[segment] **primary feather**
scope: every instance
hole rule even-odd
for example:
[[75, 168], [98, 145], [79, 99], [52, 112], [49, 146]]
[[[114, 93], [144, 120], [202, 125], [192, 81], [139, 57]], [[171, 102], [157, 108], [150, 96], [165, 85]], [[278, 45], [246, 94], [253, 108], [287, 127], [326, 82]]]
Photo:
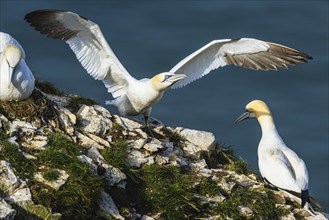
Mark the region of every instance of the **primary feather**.
[[129, 82], [134, 79], [127, 71], [117, 58], [106, 41], [98, 25], [74, 13], [57, 10], [39, 10], [28, 14], [24, 18], [39, 31], [49, 37], [66, 41], [67, 42], [81, 64], [92, 77], [97, 80], [102, 80], [108, 90], [113, 96], [115, 98], [120, 96], [126, 92]]
[[176, 83], [172, 88], [181, 88], [198, 79], [206, 75], [211, 71], [220, 67], [223, 67], [230, 64], [241, 67], [257, 70], [275, 70], [279, 67], [283, 68], [287, 68], [287, 64], [291, 65], [295, 65], [302, 62], [307, 62], [308, 59], [312, 59], [311, 57], [304, 53], [288, 47], [281, 45], [250, 38], [241, 38], [239, 39], [234, 39], [214, 40], [185, 58], [170, 70], [170, 72], [186, 74], [186, 78]]

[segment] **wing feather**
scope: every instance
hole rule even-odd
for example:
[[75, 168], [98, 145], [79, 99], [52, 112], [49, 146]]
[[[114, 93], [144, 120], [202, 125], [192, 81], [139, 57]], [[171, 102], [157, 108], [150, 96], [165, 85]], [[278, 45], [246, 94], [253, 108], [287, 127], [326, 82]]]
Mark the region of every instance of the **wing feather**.
[[303, 190], [307, 190], [308, 188], [308, 180], [309, 182], [308, 171], [305, 162], [292, 150], [289, 148], [285, 148], [284, 147], [283, 152], [291, 163], [295, 171], [296, 175], [296, 181], [298, 186]]
[[30, 13], [25, 16], [25, 20], [31, 24], [37, 30], [48, 37], [56, 39], [60, 39], [67, 42], [81, 64], [92, 77], [97, 80], [102, 80], [109, 92], [111, 92], [113, 97], [116, 98], [124, 94], [129, 83], [134, 79], [127, 71], [117, 58], [106, 41], [98, 25], [74, 13], [57, 10], [38, 10]]
[[242, 38], [238, 39], [231, 39], [217, 40], [213, 41], [191, 54], [176, 65], [170, 70], [170, 72], [188, 75], [187, 77], [175, 83], [171, 88], [181, 88], [198, 79], [206, 75], [213, 70], [228, 65], [233, 65], [255, 70], [277, 70], [278, 67], [288, 69], [287, 65], [296, 65], [303, 62], [308, 62], [308, 60], [313, 58], [302, 52], [282, 45], [250, 38]]
[[270, 183], [282, 189], [284, 189], [291, 190], [296, 192], [300, 192], [300, 189], [296, 182], [296, 174], [294, 168], [291, 163], [287, 157], [282, 151], [278, 150], [272, 150], [272, 153], [269, 155], [262, 155], [262, 164], [258, 165], [262, 176], [266, 178]]

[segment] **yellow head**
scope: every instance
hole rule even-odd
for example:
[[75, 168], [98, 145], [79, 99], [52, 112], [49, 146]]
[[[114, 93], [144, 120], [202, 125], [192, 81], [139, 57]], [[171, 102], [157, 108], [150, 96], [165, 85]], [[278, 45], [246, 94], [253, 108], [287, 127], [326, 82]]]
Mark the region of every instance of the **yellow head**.
[[171, 86], [176, 82], [186, 77], [186, 75], [184, 74], [176, 74], [168, 72], [165, 72], [158, 74], [153, 77], [152, 77], [150, 81], [153, 88], [159, 91], [162, 91], [167, 89]]
[[262, 116], [270, 116], [271, 119], [271, 113], [269, 108], [266, 104], [266, 103], [260, 100], [253, 100], [246, 105], [246, 112], [236, 119], [235, 123], [241, 122], [242, 121], [246, 119], [255, 118], [257, 118], [259, 121]]
[[260, 100], [254, 100], [250, 102], [249, 102], [246, 107], [246, 110], [252, 113], [254, 113], [256, 118], [257, 118], [263, 115], [271, 115], [270, 109], [269, 108], [266, 103]]

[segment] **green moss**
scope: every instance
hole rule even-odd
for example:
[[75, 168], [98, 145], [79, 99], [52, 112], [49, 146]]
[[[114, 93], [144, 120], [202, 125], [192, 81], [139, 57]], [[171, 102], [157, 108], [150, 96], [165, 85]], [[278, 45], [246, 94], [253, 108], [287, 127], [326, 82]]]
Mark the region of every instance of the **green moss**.
[[240, 214], [238, 210], [237, 205], [231, 200], [225, 200], [221, 203], [217, 205], [219, 206], [215, 207], [215, 213], [218, 213], [222, 218], [220, 219], [225, 219], [228, 217], [231, 219], [244, 219]]
[[31, 96], [27, 100], [21, 101], [0, 101], [0, 113], [4, 115], [7, 118], [12, 120], [17, 119], [29, 121], [33, 121], [35, 119], [40, 120], [48, 120], [56, 118], [56, 112], [53, 106], [52, 102], [47, 99], [38, 91], [34, 90]]
[[130, 210], [132, 204], [138, 213], [149, 214], [161, 213], [160, 219], [191, 219], [200, 214], [198, 209], [203, 204], [199, 204], [197, 200], [194, 196], [195, 191], [193, 183], [193, 177], [189, 174], [182, 174], [179, 167], [171, 166], [163, 166], [155, 164], [150, 165], [144, 165], [140, 170], [135, 170], [131, 168], [130, 172], [134, 172], [133, 179], [131, 175], [127, 175], [127, 184], [126, 189], [118, 187], [112, 187], [109, 193], [117, 205], [120, 210]]
[[25, 180], [26, 178], [31, 179], [36, 169], [36, 164], [32, 161], [27, 159], [22, 153], [16, 145], [11, 143], [2, 137], [0, 140], [0, 160], [4, 160], [12, 164], [16, 171], [15, 173], [22, 179]]
[[128, 169], [130, 169], [128, 165], [128, 145], [126, 141], [124, 140], [115, 140], [115, 142], [109, 148], [105, 148], [105, 149], [101, 151], [101, 153], [104, 158], [107, 162], [109, 164], [120, 169], [120, 170], [124, 171]]
[[38, 160], [40, 164], [47, 165], [48, 167], [61, 169], [59, 168], [69, 168], [69, 166], [73, 163], [77, 161], [77, 160], [76, 156], [80, 155], [82, 151], [82, 148], [75, 144], [70, 140], [66, 137], [60, 134], [54, 133], [50, 133], [46, 136], [48, 136], [48, 144], [45, 150], [41, 152], [38, 156]]
[[76, 95], [73, 95], [69, 97], [69, 101], [67, 106], [66, 107], [70, 109], [73, 112], [77, 112], [80, 108], [82, 104], [87, 105], [89, 106], [98, 104], [94, 100], [87, 98]]
[[15, 214], [15, 219], [19, 219], [30, 220], [28, 219], [35, 220], [40, 220], [44, 219], [51, 220], [56, 220], [61, 219], [61, 215], [59, 213], [53, 214], [50, 209], [45, 207], [41, 205], [36, 205], [32, 203], [29, 202], [20, 206], [16, 204], [12, 204], [14, 209], [17, 211], [16, 216]]
[[276, 207], [277, 200], [276, 202], [275, 196], [273, 192], [266, 189], [255, 189], [243, 187], [237, 187], [237, 189], [233, 190], [230, 196], [222, 202], [217, 204], [215, 211], [219, 214], [224, 218], [229, 217], [235, 219], [241, 219], [243, 216], [240, 215], [238, 208], [239, 205], [245, 206], [251, 208], [254, 214], [253, 219], [279, 219], [289, 212], [283, 208]]
[[152, 205], [154, 212], [161, 212], [161, 219], [184, 219], [188, 218], [198, 212], [194, 198], [192, 193], [193, 183], [191, 176], [185, 174], [181, 174], [178, 167], [170, 166], [162, 166], [154, 164], [155, 165], [150, 165], [144, 166], [141, 170], [142, 177], [144, 185], [144, 190], [146, 197], [147, 201]]
[[70, 176], [65, 184], [56, 193], [52, 202], [53, 210], [58, 210], [62, 214], [64, 218], [75, 219], [87, 219], [93, 217], [98, 206], [97, 204], [103, 184], [100, 178], [92, 175], [89, 169], [88, 165], [80, 163], [81, 164], [76, 163], [76, 164], [72, 166], [71, 170], [68, 170]]
[[47, 180], [50, 181], [54, 181], [58, 179], [60, 175], [60, 172], [58, 170], [54, 169], [49, 169], [51, 170], [48, 170], [44, 172], [43, 172], [42, 176]]
[[48, 145], [45, 150], [38, 155], [38, 163], [54, 169], [64, 169], [69, 175], [69, 177], [65, 184], [57, 191], [54, 190], [42, 184], [35, 181], [31, 183], [31, 187], [33, 195], [33, 200], [37, 203], [53, 209], [53, 210], [62, 214], [64, 219], [88, 219], [93, 217], [96, 213], [97, 203], [103, 186], [103, 182], [101, 178], [92, 174], [89, 169], [88, 165], [81, 162], [77, 157], [77, 156], [81, 154], [81, 148], [64, 136], [59, 134], [51, 133], [48, 136]]
[[111, 143], [111, 147], [101, 150], [101, 154], [104, 158], [107, 163], [108, 164], [114, 167], [118, 168], [123, 172], [124, 172], [127, 177], [132, 181], [138, 182], [139, 176], [139, 172], [128, 164], [128, 150], [129, 146], [126, 140], [124, 139], [116, 139], [112, 145]]
[[54, 84], [48, 81], [42, 81], [41, 79], [37, 78], [35, 82], [35, 86], [41, 90], [42, 91], [48, 94], [53, 95], [60, 96], [64, 96], [64, 91], [55, 87]]
[[230, 163], [225, 166], [226, 169], [234, 171], [239, 174], [244, 174], [246, 175], [251, 174], [251, 171], [250, 171], [246, 162], [240, 159], [241, 160], [234, 160]]
[[0, 130], [0, 141], [4, 141], [8, 139], [9, 137], [4, 130]]
[[203, 177], [199, 185], [199, 189], [198, 192], [200, 195], [207, 196], [214, 196], [220, 193], [221, 189], [221, 187], [217, 185], [217, 183], [211, 179], [209, 178], [207, 178]]
[[36, 204], [40, 204], [44, 206], [49, 208], [52, 207], [52, 203], [54, 199], [57, 191], [49, 186], [37, 181], [33, 180], [30, 181], [29, 182], [29, 187], [31, 191], [32, 195], [32, 199]]

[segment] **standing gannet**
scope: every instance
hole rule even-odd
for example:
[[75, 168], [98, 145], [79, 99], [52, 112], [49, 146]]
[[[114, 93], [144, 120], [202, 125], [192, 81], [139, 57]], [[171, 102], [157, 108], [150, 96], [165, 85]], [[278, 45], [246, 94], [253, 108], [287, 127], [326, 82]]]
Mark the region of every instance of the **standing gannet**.
[[12, 37], [8, 34], [0, 32], [0, 80], [0, 100], [5, 101], [18, 101], [27, 99], [33, 91], [35, 83], [34, 77], [29, 68], [25, 62], [25, 53], [21, 45]]
[[249, 38], [215, 40], [196, 51], [181, 61], [168, 72], [161, 73], [149, 79], [138, 80], [131, 76], [117, 58], [106, 41], [98, 25], [89, 20], [74, 13], [58, 10], [38, 10], [30, 13], [25, 16], [25, 20], [31, 24], [38, 31], [51, 38], [64, 40], [71, 48], [82, 65], [91, 76], [97, 80], [102, 80], [109, 93], [113, 96], [114, 100], [105, 103], [116, 106], [122, 115], [136, 115], [143, 114], [146, 122], [146, 126], [148, 126], [148, 120], [153, 105], [157, 103], [163, 95], [165, 90], [169, 88], [180, 88], [206, 75], [213, 70], [231, 64], [242, 67], [258, 70], [276, 70], [278, 67], [287, 68], [287, 64], [295, 65], [301, 62], [307, 62], [311, 57], [306, 54], [290, 48], [281, 45]]
[[258, 163], [261, 176], [267, 180], [268, 182], [277, 187], [286, 190], [301, 193], [301, 207], [303, 208], [305, 204], [309, 201], [308, 184], [309, 180], [308, 175], [308, 171], [304, 162], [297, 154], [286, 146], [276, 129], [269, 107], [262, 101], [258, 100], [255, 100], [246, 105], [246, 112], [236, 119], [235, 124], [249, 118], [256, 118], [261, 126], [262, 136], [258, 148]]

